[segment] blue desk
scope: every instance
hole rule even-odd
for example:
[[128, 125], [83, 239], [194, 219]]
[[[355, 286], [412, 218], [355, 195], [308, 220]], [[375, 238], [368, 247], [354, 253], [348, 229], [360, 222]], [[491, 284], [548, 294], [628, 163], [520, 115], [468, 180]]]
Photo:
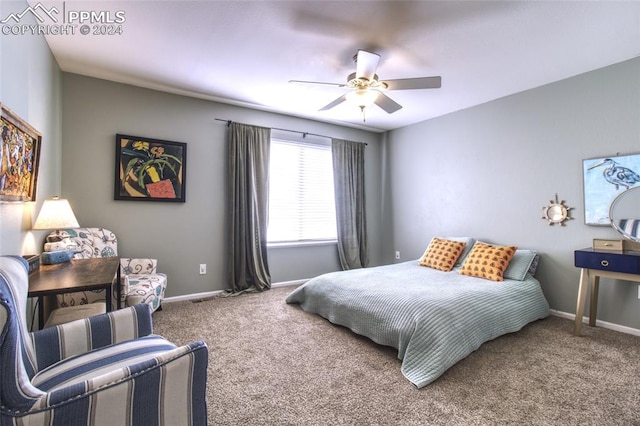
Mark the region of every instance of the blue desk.
[[574, 251], [575, 266], [581, 269], [580, 282], [577, 301], [574, 334], [580, 335], [587, 291], [591, 288], [590, 310], [589, 317], [589, 325], [593, 327], [596, 325], [597, 303], [600, 277], [636, 282], [640, 282], [640, 251], [599, 251], [592, 248], [587, 248]]

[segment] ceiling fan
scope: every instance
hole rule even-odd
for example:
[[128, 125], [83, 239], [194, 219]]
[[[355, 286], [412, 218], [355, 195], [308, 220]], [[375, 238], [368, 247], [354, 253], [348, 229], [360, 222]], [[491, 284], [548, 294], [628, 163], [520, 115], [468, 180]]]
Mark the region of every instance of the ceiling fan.
[[441, 88], [441, 76], [387, 80], [381, 81], [376, 73], [380, 55], [360, 49], [354, 57], [356, 64], [356, 72], [349, 75], [346, 84], [293, 80], [289, 83], [294, 83], [328, 85], [348, 88], [353, 90], [341, 96], [319, 110], [326, 111], [348, 100], [356, 103], [364, 114], [364, 108], [374, 103], [390, 115], [403, 107], [383, 93], [382, 90], [407, 90]]

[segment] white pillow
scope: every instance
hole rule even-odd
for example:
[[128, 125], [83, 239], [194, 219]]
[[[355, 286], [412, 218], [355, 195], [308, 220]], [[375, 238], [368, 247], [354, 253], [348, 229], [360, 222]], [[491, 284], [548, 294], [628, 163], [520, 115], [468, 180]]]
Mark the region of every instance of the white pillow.
[[512, 279], [522, 281], [525, 277], [538, 253], [532, 250], [518, 249], [512, 258], [507, 268], [504, 273], [504, 278]]

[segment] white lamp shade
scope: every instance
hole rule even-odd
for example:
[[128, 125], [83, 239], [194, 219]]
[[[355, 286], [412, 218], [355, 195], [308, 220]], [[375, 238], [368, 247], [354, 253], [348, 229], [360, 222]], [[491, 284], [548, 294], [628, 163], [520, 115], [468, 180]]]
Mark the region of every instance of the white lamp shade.
[[73, 212], [69, 203], [66, 199], [60, 199], [56, 197], [50, 200], [45, 200], [32, 229], [39, 230], [53, 230], [69, 228], [79, 228], [79, 224]]
[[379, 92], [374, 90], [359, 89], [354, 91], [350, 92], [346, 95], [348, 101], [362, 108], [369, 106], [378, 98]]

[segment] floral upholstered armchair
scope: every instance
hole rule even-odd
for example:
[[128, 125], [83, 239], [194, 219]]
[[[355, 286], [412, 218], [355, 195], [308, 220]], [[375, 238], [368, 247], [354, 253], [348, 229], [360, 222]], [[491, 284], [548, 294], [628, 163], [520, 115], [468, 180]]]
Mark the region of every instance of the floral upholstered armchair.
[[[117, 300], [117, 286], [114, 285], [115, 306], [120, 307], [144, 303], [150, 306], [152, 312], [160, 308], [167, 284], [167, 275], [157, 272], [157, 259], [144, 259], [120, 258], [121, 269], [120, 300]], [[117, 238], [112, 231], [102, 228], [75, 228], [55, 231], [48, 235], [45, 248], [72, 247], [77, 251], [73, 258], [80, 259], [117, 256]], [[86, 291], [82, 292], [57, 295], [59, 308], [103, 301], [106, 299], [103, 291]]]
[[0, 256], [0, 424], [41, 426], [50, 425], [81, 426], [142, 425], [171, 425], [202, 426], [207, 424], [206, 393], [208, 349], [202, 340], [178, 346], [160, 336], [153, 334], [151, 312], [146, 303], [29, 333], [26, 325], [28, 285], [28, 263], [20, 256]]

